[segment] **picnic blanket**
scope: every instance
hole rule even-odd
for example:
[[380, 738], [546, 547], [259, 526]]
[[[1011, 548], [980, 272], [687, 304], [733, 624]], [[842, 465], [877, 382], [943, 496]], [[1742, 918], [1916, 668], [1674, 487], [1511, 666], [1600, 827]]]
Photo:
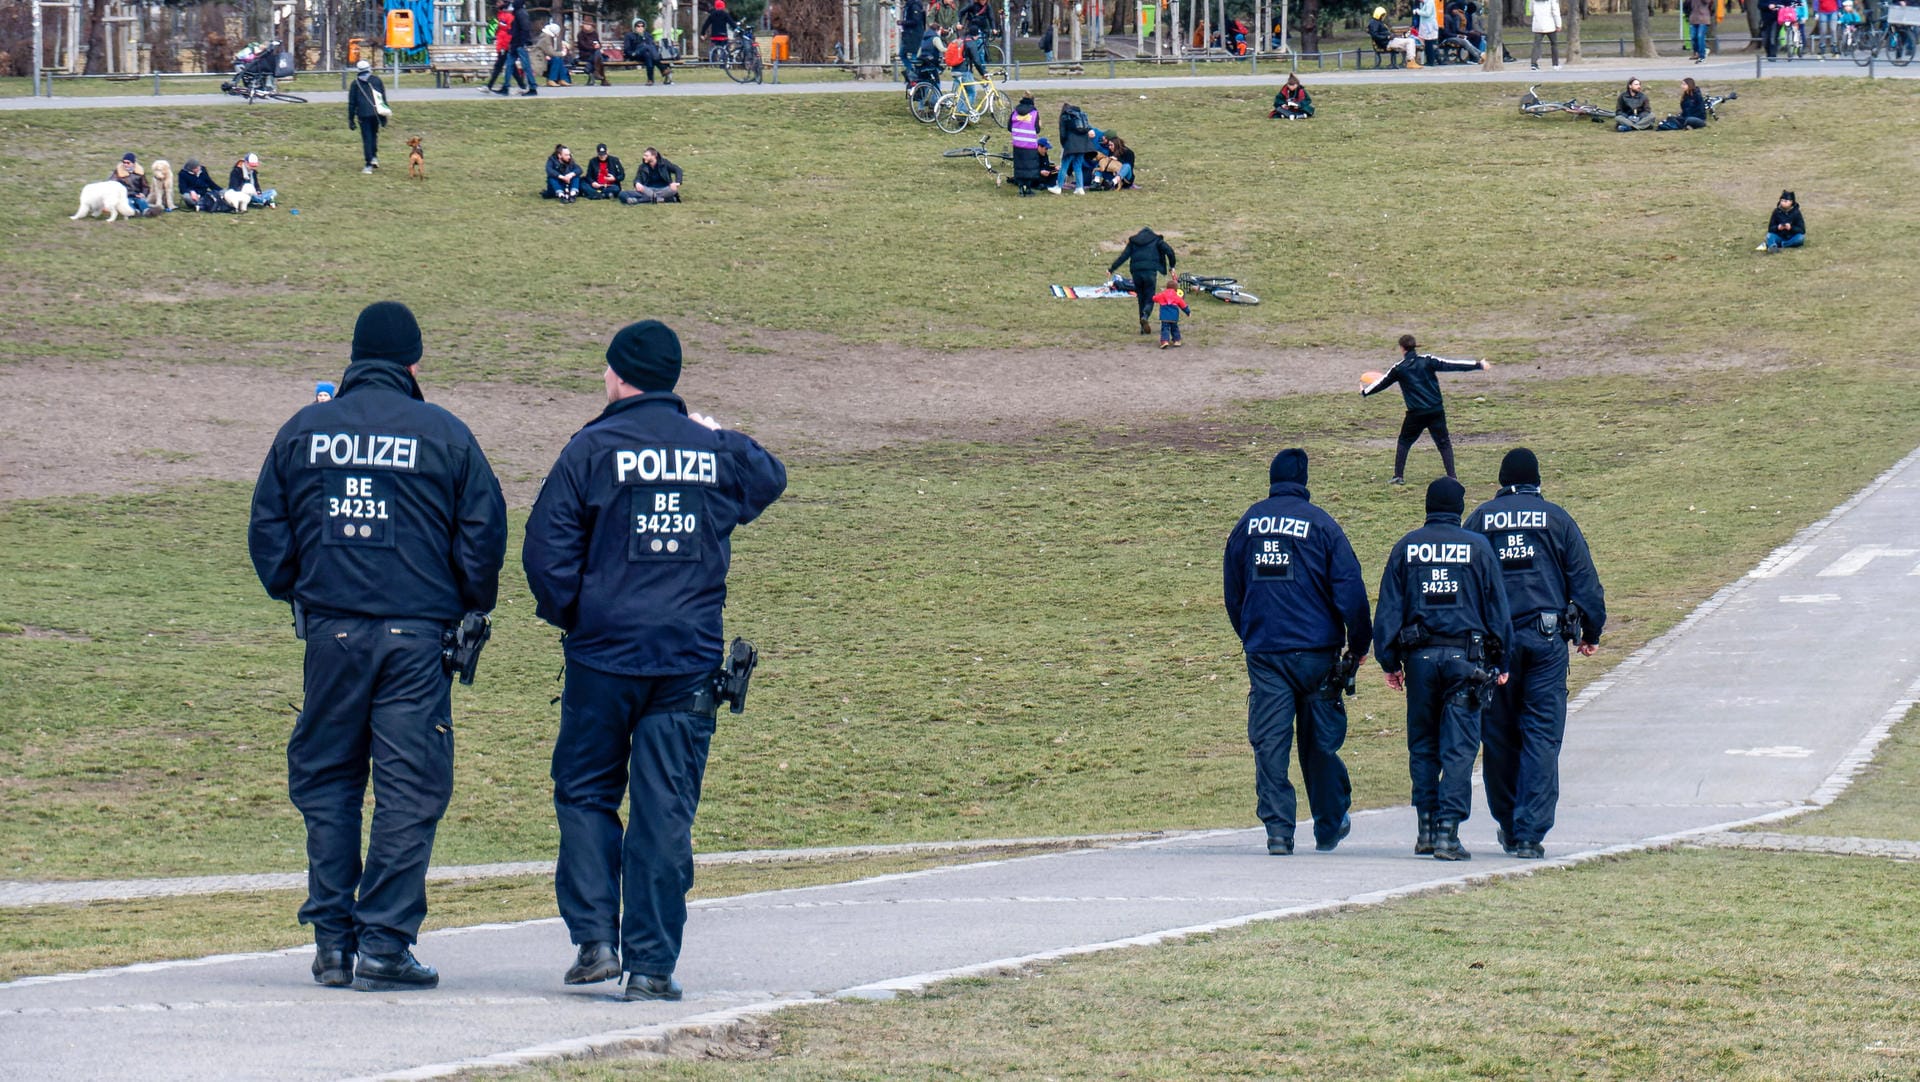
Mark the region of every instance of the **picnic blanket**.
[[1054, 285], [1049, 287], [1054, 297], [1064, 299], [1092, 299], [1133, 298], [1133, 292], [1115, 289], [1109, 282], [1098, 285], [1070, 286]]

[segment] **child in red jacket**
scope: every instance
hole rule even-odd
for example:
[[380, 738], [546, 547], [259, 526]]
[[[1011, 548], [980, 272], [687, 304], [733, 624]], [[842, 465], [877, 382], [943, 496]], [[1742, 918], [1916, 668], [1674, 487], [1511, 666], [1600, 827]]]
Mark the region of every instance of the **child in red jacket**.
[[1183, 315], [1190, 314], [1190, 310], [1181, 292], [1170, 282], [1166, 287], [1152, 297], [1152, 302], [1158, 306], [1161, 331], [1160, 348], [1179, 348], [1182, 344], [1179, 322]]

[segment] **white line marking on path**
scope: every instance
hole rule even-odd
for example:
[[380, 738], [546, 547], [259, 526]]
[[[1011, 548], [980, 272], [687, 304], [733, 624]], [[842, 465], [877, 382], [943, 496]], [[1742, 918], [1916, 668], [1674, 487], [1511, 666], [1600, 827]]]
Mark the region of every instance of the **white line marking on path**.
[[1727, 749], [1724, 754], [1734, 756], [1742, 756], [1759, 758], [1798, 759], [1809, 758], [1813, 753], [1813, 749], [1796, 746], [1768, 746], [1743, 749]]
[[1778, 599], [1781, 603], [1820, 604], [1841, 601], [1841, 596], [1837, 594], [1807, 594], [1805, 595], [1781, 595]]
[[1920, 555], [1920, 549], [1894, 548], [1878, 544], [1870, 544], [1855, 547], [1817, 573], [1816, 577], [1834, 577], [1851, 576], [1866, 568], [1874, 559], [1883, 557], [1902, 558]]
[[1789, 544], [1777, 550], [1766, 558], [1746, 576], [1755, 579], [1768, 579], [1778, 577], [1814, 551], [1814, 546]]

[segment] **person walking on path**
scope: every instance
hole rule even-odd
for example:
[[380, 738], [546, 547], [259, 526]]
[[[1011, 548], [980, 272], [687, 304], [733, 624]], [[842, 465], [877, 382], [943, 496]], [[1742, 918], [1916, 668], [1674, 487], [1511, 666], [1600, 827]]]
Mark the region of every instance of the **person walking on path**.
[[[757, 518], [786, 489], [786, 468], [757, 442], [694, 413], [673, 393], [683, 362], [677, 335], [655, 320], [623, 327], [608, 348], [604, 381], [608, 406], [561, 451], [528, 517], [522, 560], [540, 617], [564, 631], [565, 681], [551, 771], [560, 838], [556, 900], [578, 954], [563, 978], [567, 984], [599, 983], [628, 973], [627, 1000], [680, 1000], [683, 989], [675, 979], [694, 871], [691, 833], [717, 713], [715, 676], [723, 661], [722, 613], [733, 529]], [[618, 810], [630, 791], [631, 807], [624, 833]]]
[[1293, 853], [1297, 803], [1288, 768], [1297, 726], [1301, 774], [1307, 791], [1317, 851], [1332, 851], [1350, 831], [1351, 782], [1339, 753], [1347, 733], [1343, 694], [1349, 676], [1366, 657], [1373, 631], [1361, 567], [1343, 531], [1330, 515], [1309, 501], [1307, 454], [1290, 447], [1271, 460], [1269, 495], [1242, 515], [1227, 543], [1223, 562], [1224, 596], [1228, 619], [1243, 643], [1251, 689], [1248, 702], [1248, 738], [1255, 755], [1256, 811], [1265, 827], [1268, 854], [1283, 856]]
[[1123, 263], [1128, 263], [1138, 307], [1140, 335], [1151, 334], [1150, 320], [1153, 313], [1158, 274], [1172, 274], [1177, 264], [1176, 254], [1163, 237], [1144, 225], [1128, 242], [1108, 268], [1109, 273], [1116, 272]]
[[1538, 459], [1529, 448], [1510, 449], [1501, 462], [1497, 495], [1466, 516], [1465, 528], [1486, 538], [1497, 556], [1513, 623], [1505, 638], [1508, 681], [1492, 695], [1483, 723], [1483, 781], [1488, 806], [1499, 827], [1500, 844], [1508, 855], [1524, 859], [1544, 858], [1543, 839], [1554, 825], [1559, 789], [1558, 765], [1566, 718], [1569, 643], [1585, 657], [1595, 654], [1606, 619], [1604, 592], [1580, 527], [1564, 509], [1542, 498]]
[[1394, 544], [1380, 583], [1373, 632], [1374, 652], [1390, 687], [1406, 694], [1411, 801], [1418, 814], [1414, 852], [1448, 862], [1472, 858], [1460, 842], [1457, 827], [1471, 815], [1471, 772], [1480, 747], [1483, 710], [1492, 687], [1508, 682], [1503, 660], [1504, 641], [1512, 622], [1498, 561], [1485, 537], [1460, 527], [1465, 491], [1456, 479], [1447, 477], [1434, 480], [1426, 490], [1426, 523]]
[[1685, 9], [1691, 50], [1696, 64], [1704, 62], [1708, 55], [1708, 34], [1715, 20], [1716, 0], [1685, 0]]
[[380, 112], [385, 103], [384, 84], [380, 77], [372, 73], [369, 60], [360, 60], [356, 67], [356, 76], [349, 88], [347, 106], [349, 129], [359, 128], [363, 147], [363, 173], [372, 174], [378, 167], [377, 155], [379, 130], [388, 122], [388, 114]]
[[[506, 507], [496, 477], [468, 428], [448, 411], [425, 402], [416, 378], [423, 349], [419, 326], [405, 305], [383, 301], [364, 308], [354, 326], [350, 363], [334, 398], [306, 405], [281, 428], [261, 469], [252, 500], [247, 548], [268, 596], [292, 604], [295, 636], [305, 641], [304, 702], [288, 742], [289, 795], [305, 821], [309, 891], [298, 920], [315, 928], [314, 980], [325, 986], [382, 991], [437, 987], [438, 973], [410, 953], [427, 910], [425, 881], [436, 830], [452, 794], [454, 750], [449, 669], [443, 657], [443, 636], [455, 629], [484, 628], [496, 598], [507, 535]], [[371, 776], [375, 810], [362, 864], [362, 809]]]
[[1407, 454], [1423, 431], [1430, 431], [1448, 477], [1457, 477], [1442, 395], [1436, 373], [1446, 371], [1483, 371], [1491, 368], [1488, 360], [1460, 361], [1419, 354], [1414, 335], [1401, 335], [1398, 343], [1403, 352], [1402, 360], [1361, 390], [1362, 397], [1370, 396], [1395, 384], [1400, 385], [1406, 410], [1397, 442], [1392, 484], [1403, 485]]
[[498, 78], [501, 88], [497, 93], [506, 94], [512, 82], [513, 36], [514, 17], [511, 3], [507, 0], [499, 0], [496, 10], [494, 36], [496, 59], [481, 92], [494, 92], [494, 83]]
[[[533, 96], [538, 94], [537, 77], [530, 51], [536, 36], [531, 17], [526, 8], [524, 0], [513, 0], [511, 27], [511, 53], [510, 64], [517, 65], [522, 81], [522, 96]], [[510, 91], [504, 80], [499, 93], [504, 96]]]
[[1552, 68], [1557, 71], [1563, 69], [1558, 50], [1558, 34], [1564, 25], [1559, 0], [1529, 0], [1531, 15], [1531, 28], [1533, 39], [1530, 63], [1530, 70], [1538, 70], [1541, 40], [1545, 39], [1549, 46]]

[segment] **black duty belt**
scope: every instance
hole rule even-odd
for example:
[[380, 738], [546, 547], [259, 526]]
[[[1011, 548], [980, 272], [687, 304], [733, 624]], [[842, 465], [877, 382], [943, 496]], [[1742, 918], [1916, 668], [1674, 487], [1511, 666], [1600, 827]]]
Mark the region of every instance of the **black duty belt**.
[[1431, 634], [1421, 643], [1420, 648], [1441, 647], [1467, 649], [1472, 645], [1469, 637], [1438, 634]]

